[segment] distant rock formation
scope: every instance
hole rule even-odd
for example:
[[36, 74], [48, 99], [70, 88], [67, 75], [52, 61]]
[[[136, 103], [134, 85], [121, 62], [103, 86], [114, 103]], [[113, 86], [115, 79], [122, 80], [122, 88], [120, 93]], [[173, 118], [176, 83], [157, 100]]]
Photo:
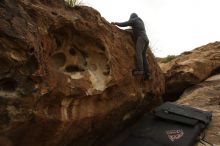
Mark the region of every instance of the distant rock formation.
[[[187, 105], [203, 110], [208, 111], [212, 111], [213, 115], [212, 121], [209, 126], [205, 132], [205, 140], [217, 146], [220, 145], [220, 97], [220, 74], [219, 74], [209, 78], [201, 83], [193, 86], [187, 89], [186, 90], [177, 102], [182, 104]], [[203, 144], [198, 143], [198, 146], [203, 146]]]
[[[164, 96], [164, 100], [172, 101], [176, 101], [178, 103], [200, 109], [213, 112], [213, 119], [209, 126], [205, 132], [205, 140], [215, 145], [220, 145], [220, 126], [219, 122], [220, 118], [220, 61], [220, 42], [214, 42], [216, 43], [211, 43], [201, 47], [197, 48], [192, 51], [185, 52], [178, 56], [174, 59], [167, 63], [162, 63], [162, 59], [158, 59], [159, 64], [165, 76], [166, 92]], [[201, 146], [204, 144], [198, 143], [197, 146]]]
[[0, 3], [0, 107], [0, 145], [9, 146], [83, 146], [95, 144], [96, 146], [107, 137], [121, 129], [144, 112], [148, 111], [161, 102], [161, 97], [165, 90], [164, 77], [152, 53], [148, 49], [148, 58], [150, 65], [150, 69], [152, 76], [152, 80], [144, 82], [142, 77], [133, 77], [130, 72], [135, 68], [134, 53], [134, 44], [132, 40], [131, 33], [120, 29], [112, 25], [102, 18], [98, 12], [89, 7], [81, 6], [77, 6], [73, 8], [65, 6], [63, 0], [1, 0]]
[[160, 63], [160, 66], [165, 75], [166, 89], [166, 93], [164, 97], [165, 100], [168, 100], [173, 101], [179, 98], [179, 97], [187, 87], [189, 87], [195, 84], [197, 84], [206, 79], [210, 76], [219, 72], [220, 72], [220, 42], [214, 42], [216, 43], [211, 43], [201, 47], [194, 49], [196, 50], [185, 52], [178, 56], [174, 59], [167, 63]]

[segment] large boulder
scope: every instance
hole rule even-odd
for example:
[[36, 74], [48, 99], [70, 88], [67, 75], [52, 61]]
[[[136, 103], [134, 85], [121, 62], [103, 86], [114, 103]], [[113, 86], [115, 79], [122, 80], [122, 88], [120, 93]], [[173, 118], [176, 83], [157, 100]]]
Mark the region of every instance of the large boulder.
[[[183, 104], [183, 105], [187, 105], [203, 110], [208, 111], [212, 111], [213, 115], [212, 121], [205, 132], [205, 139], [209, 142], [218, 146], [220, 145], [220, 99], [220, 74], [219, 74], [209, 78], [201, 83], [193, 86], [192, 87], [187, 89], [180, 98], [177, 102]], [[203, 146], [203, 144], [199, 143], [198, 146]]]
[[166, 89], [166, 93], [164, 97], [165, 100], [175, 101], [183, 92], [186, 88], [195, 84], [197, 84], [206, 79], [213, 74], [214, 74], [220, 71], [220, 42], [214, 42], [216, 43], [211, 43], [201, 47], [197, 48], [193, 51], [185, 52], [178, 56], [174, 59], [167, 63], [160, 63], [160, 66], [165, 75]]
[[164, 77], [152, 53], [148, 50], [148, 57], [152, 79], [144, 82], [142, 77], [133, 77], [131, 73], [132, 69], [135, 68], [134, 55], [134, 45], [130, 31], [122, 30], [112, 25], [102, 18], [98, 12], [89, 7], [81, 6], [77, 6], [73, 8], [66, 6], [63, 0], [1, 0], [0, 3], [0, 107], [0, 145], [9, 146], [63, 146], [67, 145], [76, 146], [98, 145], [108, 137], [124, 127], [141, 114], [148, 111], [161, 102], [161, 97], [164, 92], [165, 87], [164, 82]]

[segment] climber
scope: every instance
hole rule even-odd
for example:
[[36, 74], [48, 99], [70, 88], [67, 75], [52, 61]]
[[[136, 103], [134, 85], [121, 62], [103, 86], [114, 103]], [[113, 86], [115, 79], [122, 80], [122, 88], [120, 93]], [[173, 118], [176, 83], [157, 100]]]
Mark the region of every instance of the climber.
[[149, 40], [146, 34], [144, 23], [140, 17], [135, 13], [133, 13], [130, 15], [130, 19], [128, 21], [120, 23], [118, 22], [113, 22], [111, 23], [120, 27], [122, 27], [131, 26], [133, 31], [134, 37], [136, 44], [136, 50], [135, 48], [136, 56], [137, 68], [132, 71], [132, 74], [135, 75], [144, 75], [144, 79], [149, 79], [150, 75], [149, 73], [148, 62], [146, 56], [146, 51], [148, 47], [149, 43]]

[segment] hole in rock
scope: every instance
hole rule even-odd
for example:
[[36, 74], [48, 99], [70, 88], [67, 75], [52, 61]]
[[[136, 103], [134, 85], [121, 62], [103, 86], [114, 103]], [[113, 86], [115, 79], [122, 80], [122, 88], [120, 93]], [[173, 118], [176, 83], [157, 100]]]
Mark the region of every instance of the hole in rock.
[[60, 48], [62, 45], [62, 41], [61, 43], [62, 39], [57, 35], [53, 37], [55, 37], [56, 45], [57, 43], [57, 48]]
[[66, 57], [64, 53], [60, 52], [62, 53], [57, 53], [52, 56], [53, 61], [54, 63], [57, 67], [61, 67], [65, 65], [66, 61]]
[[27, 62], [26, 67], [30, 72], [31, 74], [35, 72], [39, 67], [38, 61], [36, 57], [32, 55], [31, 55], [28, 61]]
[[96, 46], [102, 50], [103, 51], [105, 51], [105, 48], [102, 44], [96, 43]]
[[41, 42], [41, 47], [44, 48], [44, 44], [45, 43]]
[[50, 12], [54, 15], [57, 15], [57, 13], [55, 12]]
[[104, 51], [105, 51], [105, 47], [103, 46], [101, 46], [101, 50]]
[[10, 118], [8, 114], [6, 113], [0, 113], [0, 124], [4, 125], [2, 124], [8, 124], [10, 122]]
[[109, 75], [110, 73], [110, 68], [107, 64], [105, 70], [103, 73], [105, 75]]
[[4, 78], [0, 80], [0, 90], [11, 92], [11, 91], [15, 91], [18, 85], [17, 81], [13, 80], [15, 79], [9, 78]]
[[217, 68], [211, 72], [210, 76], [212, 76], [216, 75], [220, 73], [220, 67]]
[[0, 58], [0, 74], [3, 73], [7, 73], [10, 69], [10, 64], [8, 60], [3, 58]]
[[7, 99], [1, 96], [0, 97], [0, 105], [3, 106], [7, 104], [8, 103]]
[[106, 71], [102, 73], [104, 74], [102, 75], [106, 75], [106, 76], [110, 74], [109, 70], [108, 72]]
[[70, 65], [68, 66], [64, 69], [68, 72], [81, 72], [85, 70], [75, 65]]
[[29, 51], [30, 54], [33, 54], [34, 52], [34, 48], [30, 48]]
[[76, 55], [76, 52], [74, 48], [70, 48], [69, 51], [70, 54], [72, 55]]
[[67, 40], [66, 38], [72, 37], [69, 35], [73, 34], [71, 32], [72, 28], [73, 27], [68, 24], [65, 25], [62, 25], [64, 26], [58, 28], [53, 26], [52, 25], [49, 29], [49, 31], [52, 35], [52, 36], [55, 40], [56, 46], [57, 44], [57, 49], [60, 49], [63, 45], [64, 44], [65, 44]]

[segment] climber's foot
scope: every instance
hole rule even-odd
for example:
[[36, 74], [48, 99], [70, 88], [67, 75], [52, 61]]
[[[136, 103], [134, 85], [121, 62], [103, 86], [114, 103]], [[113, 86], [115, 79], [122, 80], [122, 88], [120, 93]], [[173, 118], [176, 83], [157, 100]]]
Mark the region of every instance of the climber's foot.
[[151, 73], [146, 73], [144, 76], [144, 80], [151, 80], [152, 78], [153, 77], [149, 74]]
[[139, 75], [144, 75], [144, 71], [142, 70], [133, 70], [132, 73], [132, 75], [136, 76]]

